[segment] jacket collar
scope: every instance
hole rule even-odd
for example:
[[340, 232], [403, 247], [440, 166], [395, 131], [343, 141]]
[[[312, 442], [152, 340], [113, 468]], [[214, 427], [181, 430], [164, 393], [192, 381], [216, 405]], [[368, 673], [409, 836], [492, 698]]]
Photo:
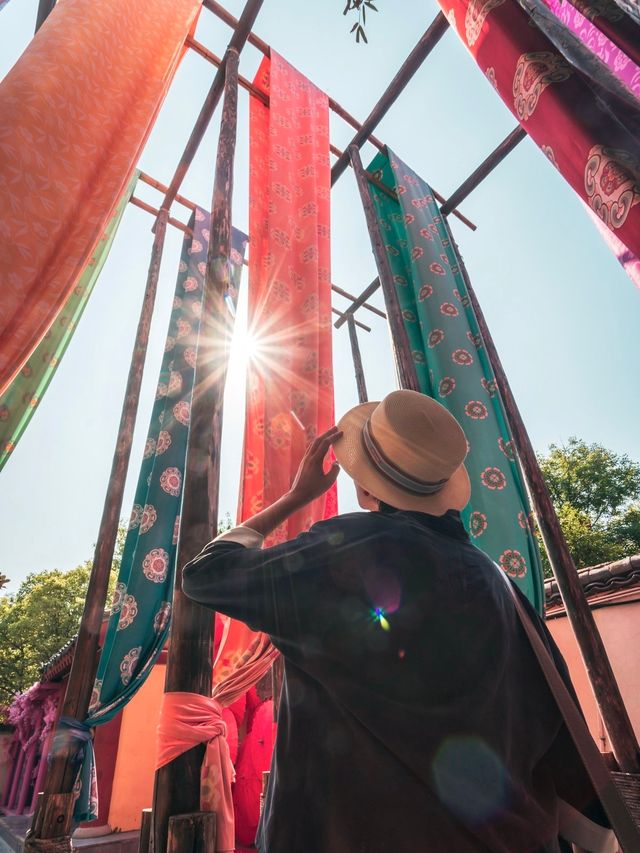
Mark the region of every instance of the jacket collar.
[[442, 516], [435, 516], [416, 511], [399, 510], [381, 502], [380, 507], [380, 512], [384, 514], [391, 515], [395, 514], [404, 516], [425, 527], [429, 528], [446, 535], [459, 539], [469, 541], [469, 536], [463, 525], [460, 512], [456, 510], [449, 510]]

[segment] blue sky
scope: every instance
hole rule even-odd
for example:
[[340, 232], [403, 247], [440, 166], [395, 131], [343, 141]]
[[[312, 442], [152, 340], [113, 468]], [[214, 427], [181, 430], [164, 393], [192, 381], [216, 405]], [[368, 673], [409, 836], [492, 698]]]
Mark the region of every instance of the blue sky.
[[[473, 234], [453, 217], [451, 222], [535, 447], [541, 450], [572, 435], [599, 442], [640, 461], [640, 396], [636, 377], [640, 354], [640, 296], [610, 253], [576, 197], [540, 151], [527, 138], [461, 207], [479, 227]], [[52, 384], [14, 454], [0, 476], [0, 568], [12, 579], [11, 592], [29, 571], [51, 568], [68, 569], [91, 556], [103, 504], [152, 239], [151, 216], [129, 205], [112, 251], [81, 323]], [[515, 125], [515, 121], [452, 31], [447, 33], [375, 133], [446, 197]], [[404, 0], [402, 6], [379, 0], [379, 13], [368, 18], [369, 46], [355, 44], [341, 2], [305, 3], [265, 0], [254, 31], [356, 116], [363, 120], [439, 8], [434, 0]], [[199, 56], [187, 52], [139, 164], [160, 181], [169, 182], [215, 70]], [[353, 292], [360, 292], [376, 273], [353, 175], [347, 170], [332, 193], [332, 281]], [[165, 251], [133, 451], [122, 516], [129, 514], [157, 378], [177, 269], [182, 233], [171, 228]], [[244, 413], [243, 359], [235, 347], [227, 386], [220, 511], [235, 515]], [[371, 400], [396, 387], [385, 322], [364, 311], [362, 315], [372, 334], [359, 334]], [[6, 74], [32, 37], [37, 0], [12, 0], [0, 13], [0, 77]], [[210, 204], [219, 116], [215, 117], [181, 192], [206, 208]], [[248, 222], [248, 95], [241, 91], [239, 131], [235, 173], [234, 222], [246, 231]], [[333, 334], [337, 414], [358, 402], [345, 327]], [[196, 37], [222, 55], [231, 30], [203, 9]], [[263, 57], [249, 45], [241, 56], [241, 73], [251, 79]], [[342, 149], [354, 132], [338, 118], [331, 116], [332, 141]], [[344, 474], [339, 481], [341, 510], [356, 508], [351, 485]], [[136, 194], [153, 204], [160, 195], [142, 184]], [[242, 0], [228, 0], [227, 7], [238, 16]], [[369, 145], [362, 151], [365, 164], [376, 151]], [[246, 291], [241, 296], [239, 323], [243, 324]], [[186, 220], [187, 212], [176, 206], [176, 215]]]

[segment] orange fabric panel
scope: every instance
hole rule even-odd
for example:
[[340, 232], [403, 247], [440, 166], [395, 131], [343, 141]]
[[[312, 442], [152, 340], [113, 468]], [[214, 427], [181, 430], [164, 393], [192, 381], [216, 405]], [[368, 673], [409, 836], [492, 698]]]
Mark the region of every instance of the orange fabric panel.
[[201, 5], [197, 0], [66, 0], [57, 5], [30, 45], [0, 85], [0, 394], [6, 387], [40, 341], [76, 283], [128, 183], [182, 55], [186, 36], [194, 25]]

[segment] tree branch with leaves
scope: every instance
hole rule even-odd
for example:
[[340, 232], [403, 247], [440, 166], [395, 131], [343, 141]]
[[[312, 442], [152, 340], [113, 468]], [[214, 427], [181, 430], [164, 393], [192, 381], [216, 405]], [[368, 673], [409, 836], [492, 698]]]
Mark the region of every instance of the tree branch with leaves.
[[378, 12], [377, 8], [371, 0], [348, 0], [342, 14], [347, 15], [354, 12], [357, 14], [357, 19], [349, 32], [355, 33], [356, 42], [358, 43], [362, 40], [366, 44], [368, 41], [365, 31], [367, 10]]

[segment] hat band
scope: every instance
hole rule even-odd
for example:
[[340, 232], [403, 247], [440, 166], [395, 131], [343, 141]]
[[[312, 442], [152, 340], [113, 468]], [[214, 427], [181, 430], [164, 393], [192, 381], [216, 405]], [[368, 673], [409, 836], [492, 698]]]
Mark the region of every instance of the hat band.
[[405, 490], [420, 495], [430, 495], [438, 493], [448, 481], [448, 477], [436, 482], [430, 482], [416, 479], [408, 475], [393, 465], [378, 446], [370, 430], [370, 418], [364, 424], [362, 434], [365, 448], [372, 462], [378, 470], [393, 482]]

